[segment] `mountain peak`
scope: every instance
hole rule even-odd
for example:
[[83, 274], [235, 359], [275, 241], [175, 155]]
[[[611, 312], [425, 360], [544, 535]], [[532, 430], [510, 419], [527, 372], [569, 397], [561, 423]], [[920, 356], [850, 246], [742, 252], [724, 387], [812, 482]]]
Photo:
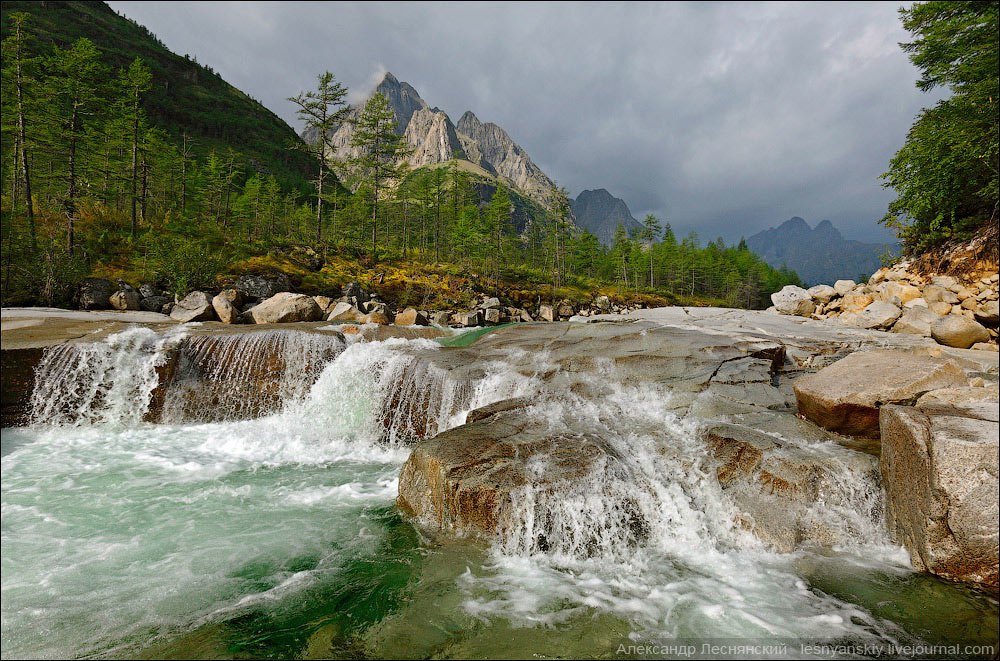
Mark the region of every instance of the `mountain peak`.
[[813, 230], [801, 217], [793, 217], [778, 226], [758, 233], [746, 239], [748, 247], [773, 267], [778, 268], [784, 265], [794, 270], [806, 284], [831, 283], [839, 279], [858, 278], [859, 274], [869, 274], [880, 268], [879, 256], [886, 246], [845, 240], [838, 229], [828, 220], [822, 220]]
[[612, 195], [607, 189], [599, 188], [591, 190], [583, 190], [571, 203], [573, 213], [579, 226], [595, 235], [604, 244], [609, 246], [613, 244], [615, 232], [619, 224], [625, 225], [626, 230], [641, 227], [640, 223], [632, 215], [625, 201]]
[[381, 83], [377, 86], [376, 91], [386, 97], [397, 119], [397, 134], [403, 135], [410, 120], [414, 113], [421, 109], [429, 107], [427, 103], [422, 99], [417, 91], [408, 83], [399, 81], [393, 74], [387, 71]]
[[390, 72], [386, 71], [380, 84], [384, 84], [386, 83], [393, 84], [398, 84], [399, 82], [397, 78]]

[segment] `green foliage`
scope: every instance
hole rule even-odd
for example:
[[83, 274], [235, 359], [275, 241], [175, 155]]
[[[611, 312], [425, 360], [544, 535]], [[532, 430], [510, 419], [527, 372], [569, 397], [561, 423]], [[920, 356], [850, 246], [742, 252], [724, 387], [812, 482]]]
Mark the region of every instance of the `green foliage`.
[[201, 239], [162, 235], [151, 239], [148, 251], [150, 261], [149, 274], [151, 279], [170, 291], [178, 295], [183, 295], [191, 290], [216, 287], [216, 275], [225, 272], [228, 259]]
[[954, 238], [964, 238], [986, 223], [996, 224], [1000, 194], [998, 184], [998, 163], [1000, 128], [997, 103], [1000, 98], [1000, 60], [998, 56], [998, 1], [955, 1], [916, 2], [910, 9], [900, 9], [904, 27], [914, 35], [914, 41], [901, 45], [922, 73], [916, 85], [925, 92], [943, 85], [953, 94], [921, 113], [911, 128], [904, 145], [891, 160], [889, 170], [882, 175], [886, 186], [895, 189], [898, 195], [881, 222], [896, 230], [909, 254], [918, 253]]

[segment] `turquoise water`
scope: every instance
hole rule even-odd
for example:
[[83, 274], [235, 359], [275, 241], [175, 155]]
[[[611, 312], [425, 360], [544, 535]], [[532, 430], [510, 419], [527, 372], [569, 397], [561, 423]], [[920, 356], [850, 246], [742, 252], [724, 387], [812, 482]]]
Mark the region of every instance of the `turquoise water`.
[[[888, 656], [889, 645], [996, 643], [997, 603], [979, 593], [910, 571], [905, 556], [874, 526], [845, 536], [840, 549], [771, 554], [726, 520], [731, 506], [705, 470], [694, 434], [696, 424], [662, 412], [667, 393], [655, 387], [618, 386], [598, 402], [564, 394], [535, 412], [555, 429], [570, 416], [631, 456], [630, 482], [618, 484], [616, 475], [597, 475], [600, 487], [563, 492], [557, 504], [527, 491], [513, 509], [522, 533], [501, 544], [443, 540], [402, 517], [394, 506], [399, 470], [408, 455], [407, 446], [388, 442], [376, 421], [393, 367], [409, 351], [444, 351], [429, 342], [352, 344], [279, 412], [256, 419], [197, 424], [148, 424], [128, 412], [127, 398], [141, 398], [146, 377], [135, 361], [118, 361], [137, 385], [97, 397], [92, 405], [122, 413], [2, 432], [2, 644], [4, 658], [373, 658], [668, 657], [658, 645], [744, 641], [785, 645], [784, 658], [802, 657], [801, 641], [864, 645], [862, 656]], [[579, 530], [616, 515], [602, 509], [618, 489], [627, 490], [655, 518], [649, 541], [638, 548], [608, 543], [596, 554], [580, 554], [570, 544], [541, 553], [527, 534], [528, 524], [557, 514], [567, 529]], [[469, 406], [547, 386], [512, 374], [499, 364], [490, 366]], [[441, 425], [453, 424], [456, 416], [441, 415]], [[595, 376], [607, 384], [614, 374]]]

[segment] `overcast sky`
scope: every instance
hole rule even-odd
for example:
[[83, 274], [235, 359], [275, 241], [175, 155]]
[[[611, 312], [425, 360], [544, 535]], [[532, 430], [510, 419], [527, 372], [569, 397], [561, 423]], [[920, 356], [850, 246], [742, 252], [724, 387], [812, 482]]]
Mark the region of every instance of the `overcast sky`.
[[294, 106], [285, 98], [315, 87], [317, 74], [328, 69], [360, 99], [387, 70], [413, 85], [429, 104], [445, 110], [455, 122], [466, 109], [503, 127], [548, 175], [575, 195], [582, 190], [602, 187], [625, 199], [636, 218], [650, 212], [668, 220], [679, 234], [694, 229], [704, 241], [722, 235], [729, 243], [798, 215], [813, 225], [828, 218], [850, 239], [880, 241], [892, 236], [877, 224], [892, 196], [878, 180], [920, 109], [936, 100], [914, 88], [917, 72], [897, 44], [910, 36], [899, 25], [898, 2], [585, 4], [497, 3], [458, 4], [281, 2], [110, 2], [111, 7], [148, 27], [173, 51], [194, 56], [298, 128]]

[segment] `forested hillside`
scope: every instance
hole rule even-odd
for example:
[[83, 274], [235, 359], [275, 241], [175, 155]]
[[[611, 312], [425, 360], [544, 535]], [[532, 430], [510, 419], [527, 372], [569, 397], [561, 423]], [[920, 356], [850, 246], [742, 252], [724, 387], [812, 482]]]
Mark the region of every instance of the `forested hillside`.
[[[633, 237], [620, 230], [610, 248], [574, 225], [566, 190], [552, 189], [548, 208], [460, 160], [409, 169], [394, 114], [384, 96], [375, 93], [352, 120], [353, 192], [338, 184], [335, 163], [321, 162], [316, 145], [306, 145], [278, 118], [202, 65], [170, 53], [151, 33], [99, 3], [5, 3], [3, 8], [2, 231], [0, 246], [3, 304], [70, 305], [78, 282], [89, 275], [147, 284], [180, 294], [195, 288], [217, 289], [241, 273], [283, 270], [298, 289], [314, 293], [331, 292], [351, 280], [363, 281], [388, 297], [415, 299], [425, 306], [458, 306], [486, 292], [515, 300], [588, 299], [598, 293], [648, 298], [651, 303], [684, 302], [764, 307], [770, 292], [798, 279], [793, 273], [773, 270], [744, 247], [728, 248], [719, 240], [702, 249], [694, 235], [679, 241], [655, 221]], [[322, 116], [328, 129], [340, 126], [345, 91], [328, 72], [315, 88], [295, 97], [308, 129]]]

